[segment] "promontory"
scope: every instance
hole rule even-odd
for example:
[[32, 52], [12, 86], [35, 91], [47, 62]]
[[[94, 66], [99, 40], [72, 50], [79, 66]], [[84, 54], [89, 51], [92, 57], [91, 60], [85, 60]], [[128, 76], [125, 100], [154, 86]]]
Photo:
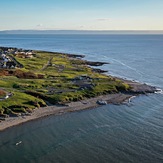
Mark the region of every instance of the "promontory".
[[130, 98], [130, 97], [148, 93], [155, 93], [156, 88], [145, 84], [141, 84], [137, 82], [122, 79], [107, 75], [105, 71], [95, 67], [110, 63], [102, 62], [93, 62], [84, 60], [84, 55], [80, 55], [43, 51], [33, 50], [29, 50], [7, 47], [0, 47], [0, 130], [34, 119], [53, 114], [60, 114], [71, 111], [79, 110], [96, 107], [100, 105], [112, 103], [115, 104], [119, 104]]

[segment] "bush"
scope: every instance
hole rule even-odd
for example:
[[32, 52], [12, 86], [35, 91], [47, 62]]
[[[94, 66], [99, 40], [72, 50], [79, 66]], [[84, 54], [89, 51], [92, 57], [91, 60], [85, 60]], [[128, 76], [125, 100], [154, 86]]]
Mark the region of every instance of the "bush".
[[26, 109], [22, 107], [20, 108], [14, 108], [11, 110], [17, 113], [26, 113]]
[[20, 88], [20, 85], [16, 83], [14, 83], [13, 86], [13, 88]]
[[0, 97], [4, 97], [6, 94], [6, 92], [2, 90], [0, 90]]
[[127, 91], [131, 88], [130, 87], [128, 84], [122, 83], [116, 86], [116, 88], [117, 90], [123, 92], [123, 91]]

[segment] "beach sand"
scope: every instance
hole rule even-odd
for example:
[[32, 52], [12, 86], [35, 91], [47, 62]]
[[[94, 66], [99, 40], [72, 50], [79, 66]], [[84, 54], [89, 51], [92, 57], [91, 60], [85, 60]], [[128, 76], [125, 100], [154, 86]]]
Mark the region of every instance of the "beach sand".
[[1, 131], [8, 128], [33, 120], [47, 116], [54, 115], [59, 115], [64, 114], [70, 112], [78, 111], [93, 108], [99, 107], [102, 105], [97, 104], [97, 100], [103, 100], [107, 101], [108, 104], [121, 104], [126, 101], [129, 101], [127, 100], [133, 96], [131, 95], [119, 93], [115, 94], [112, 94], [104, 95], [89, 99], [83, 100], [81, 101], [68, 103], [67, 105], [63, 106], [61, 106], [57, 105], [40, 108], [36, 108], [31, 114], [32, 115], [26, 116], [12, 117], [6, 118], [6, 120], [0, 122], [0, 131]]

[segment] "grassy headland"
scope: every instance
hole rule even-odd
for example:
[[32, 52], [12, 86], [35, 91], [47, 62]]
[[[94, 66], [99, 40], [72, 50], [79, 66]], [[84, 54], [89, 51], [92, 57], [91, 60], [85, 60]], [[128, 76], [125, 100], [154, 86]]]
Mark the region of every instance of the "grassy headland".
[[28, 54], [21, 50], [15, 48], [14, 51], [19, 51], [13, 53], [13, 49], [5, 48], [9, 51], [7, 51], [7, 55], [15, 64], [15, 68], [7, 67], [1, 67], [0, 72], [0, 85], [1, 91], [0, 100], [0, 115], [5, 117], [7, 115], [12, 116], [31, 113], [33, 109], [50, 105], [61, 104], [59, 105], [64, 105], [68, 103], [78, 101], [95, 97], [102, 95], [120, 93], [128, 94], [133, 93], [138, 93], [153, 92], [155, 89], [152, 87], [148, 87], [144, 91], [143, 89], [146, 85], [140, 88], [143, 90], [137, 91], [143, 84], [133, 84], [133, 82], [123, 80], [110, 76], [101, 73], [103, 70], [91, 68], [89, 65], [93, 66], [100, 66], [106, 63], [101, 62], [92, 62], [81, 59], [83, 56], [77, 55], [73, 55], [60, 53], [39, 51], [33, 51]]

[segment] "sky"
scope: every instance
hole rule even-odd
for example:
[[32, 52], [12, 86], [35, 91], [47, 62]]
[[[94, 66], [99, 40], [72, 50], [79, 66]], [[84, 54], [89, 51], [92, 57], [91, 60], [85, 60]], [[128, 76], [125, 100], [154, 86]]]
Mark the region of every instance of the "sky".
[[21, 29], [44, 30], [163, 30], [163, 0], [0, 0], [0, 30], [17, 30]]

